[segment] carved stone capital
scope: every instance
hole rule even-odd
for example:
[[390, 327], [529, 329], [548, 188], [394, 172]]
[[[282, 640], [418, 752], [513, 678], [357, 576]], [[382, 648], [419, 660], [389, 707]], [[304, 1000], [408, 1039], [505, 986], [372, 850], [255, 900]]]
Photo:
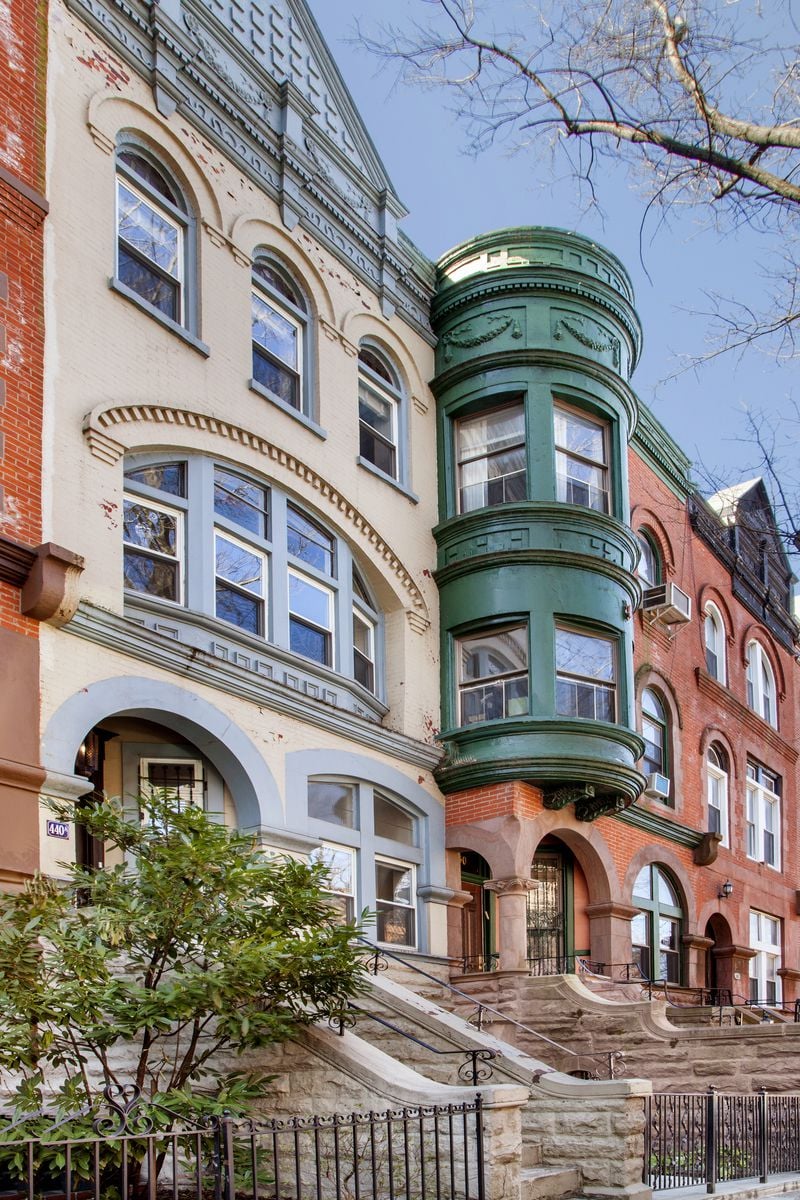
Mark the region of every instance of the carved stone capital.
[[487, 890], [492, 891], [499, 895], [520, 895], [525, 894], [534, 888], [536, 881], [528, 877], [513, 876], [500, 879], [485, 880], [483, 887]]
[[606, 901], [587, 905], [585, 909], [586, 915], [591, 919], [608, 917], [631, 921], [641, 910], [633, 906], [614, 901]]

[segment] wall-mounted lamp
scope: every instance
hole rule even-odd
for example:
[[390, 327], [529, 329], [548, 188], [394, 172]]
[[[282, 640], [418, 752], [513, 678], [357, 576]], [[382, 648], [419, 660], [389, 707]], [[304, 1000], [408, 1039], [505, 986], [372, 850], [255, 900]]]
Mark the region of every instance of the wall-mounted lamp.
[[734, 888], [732, 883], [730, 880], [726, 880], [722, 885], [720, 890], [718, 893], [718, 899], [728, 899], [732, 896]]

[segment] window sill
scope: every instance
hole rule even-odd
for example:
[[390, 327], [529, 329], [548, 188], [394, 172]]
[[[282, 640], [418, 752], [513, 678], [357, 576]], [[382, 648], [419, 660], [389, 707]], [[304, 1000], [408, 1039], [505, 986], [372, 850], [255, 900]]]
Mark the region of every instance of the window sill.
[[278, 398], [252, 377], [248, 382], [250, 390], [268, 401], [304, 426], [321, 439], [327, 439], [327, 431], [302, 412]]
[[367, 470], [381, 480], [390, 485], [410, 500], [416, 505], [419, 501], [419, 497], [402, 483], [381, 470], [368, 460], [359, 455], [356, 459], [357, 464]]
[[133, 303], [149, 316], [155, 319], [165, 328], [190, 346], [204, 357], [208, 357], [210, 353], [210, 347], [203, 342], [183, 326], [174, 321], [148, 302], [116, 277], [111, 277], [108, 282], [111, 289]]

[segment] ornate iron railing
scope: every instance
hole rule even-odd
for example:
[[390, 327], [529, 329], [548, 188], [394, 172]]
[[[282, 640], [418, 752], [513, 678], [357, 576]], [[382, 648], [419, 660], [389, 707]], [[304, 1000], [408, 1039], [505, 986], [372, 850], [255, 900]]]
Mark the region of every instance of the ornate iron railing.
[[394, 1200], [399, 1197], [421, 1200], [486, 1200], [481, 1096], [465, 1104], [399, 1108], [380, 1112], [299, 1116], [254, 1122], [225, 1116], [196, 1127], [176, 1119], [159, 1129], [165, 1110], [158, 1110], [155, 1126], [152, 1113], [133, 1088], [134, 1099], [123, 1104], [113, 1095], [109, 1112], [77, 1118], [92, 1131], [80, 1137], [68, 1135], [75, 1118], [57, 1119], [40, 1112], [18, 1122], [0, 1113], [0, 1192], [6, 1200], [31, 1200], [45, 1194], [49, 1200], [170, 1200], [262, 1200], [265, 1196], [287, 1200]]
[[647, 1098], [644, 1167], [644, 1182], [656, 1190], [683, 1188], [705, 1184], [708, 1193], [714, 1192], [718, 1183], [756, 1178], [764, 1184], [771, 1175], [800, 1172], [800, 1094], [769, 1094], [763, 1089], [753, 1094], [718, 1093], [711, 1087], [706, 1093], [659, 1093]]
[[531, 1036], [565, 1056], [574, 1063], [575, 1070], [568, 1072], [580, 1077], [596, 1079], [606, 1078], [611, 1079], [620, 1078], [625, 1074], [624, 1051], [612, 1051], [583, 1054], [563, 1045], [490, 1005], [484, 1004], [462, 990], [419, 967], [407, 957], [393, 952], [384, 947], [374, 945], [364, 938], [358, 938], [360, 942], [371, 950], [369, 970], [375, 975], [388, 969], [390, 957], [408, 970], [432, 982], [451, 995], [472, 1005], [474, 1011], [468, 1020], [481, 1032], [486, 1018], [495, 1018]]

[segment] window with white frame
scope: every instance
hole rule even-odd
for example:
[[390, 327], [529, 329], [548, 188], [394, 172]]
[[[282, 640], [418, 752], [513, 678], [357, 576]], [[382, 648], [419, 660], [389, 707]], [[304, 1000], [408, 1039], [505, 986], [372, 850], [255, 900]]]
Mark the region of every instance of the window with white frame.
[[400, 428], [403, 394], [397, 373], [384, 355], [372, 346], [362, 343], [358, 356], [359, 377], [358, 390], [359, 432], [359, 457], [391, 478], [400, 479]]
[[253, 268], [253, 286], [251, 298], [252, 345], [252, 375], [254, 383], [281, 405], [302, 413], [307, 407], [305, 377], [309, 323], [306, 302], [299, 289], [284, 269], [272, 260], [256, 258]]
[[187, 276], [190, 263], [189, 250], [190, 214], [180, 192], [161, 167], [137, 146], [124, 145], [117, 152], [116, 204], [117, 208], [117, 246], [115, 280], [157, 314], [179, 325], [189, 326], [192, 306], [187, 295]]
[[368, 782], [315, 776], [307, 781], [309, 831], [321, 838], [321, 845], [310, 856], [329, 868], [327, 888], [348, 920], [365, 907], [376, 914], [376, 938], [378, 942], [411, 948], [418, 946], [417, 873], [423, 861], [421, 827], [422, 817], [399, 798]]
[[669, 724], [666, 706], [660, 696], [651, 688], [645, 688], [642, 693], [641, 702], [641, 730], [645, 745], [642, 761], [642, 769], [645, 775], [658, 774], [670, 778], [670, 751]]
[[527, 714], [529, 690], [528, 657], [528, 625], [517, 625], [466, 635], [456, 641], [459, 724], [465, 725]]
[[591, 508], [604, 513], [610, 512], [610, 501], [607, 423], [562, 405], [555, 405], [554, 410], [556, 477], [556, 491], [558, 500]]
[[616, 645], [613, 639], [558, 625], [555, 631], [556, 688], [556, 713], [560, 716], [615, 722], [616, 718]]
[[728, 789], [728, 761], [724, 750], [718, 744], [712, 744], [708, 749], [706, 757], [708, 817], [708, 832], [721, 834], [721, 845], [729, 846]]
[[748, 706], [772, 726], [778, 729], [777, 696], [774, 672], [766, 652], [759, 642], [753, 640], [748, 644], [746, 654], [747, 670], [746, 677]]
[[640, 555], [637, 567], [637, 575], [644, 589], [655, 587], [661, 580], [661, 569], [660, 556], [650, 535], [644, 530], [639, 530], [636, 535]]
[[781, 921], [777, 918], [755, 910], [750, 910], [750, 948], [757, 952], [749, 963], [750, 999], [752, 1003], [771, 1005], [779, 1004], [781, 1000], [781, 978], [778, 972], [781, 966]]
[[527, 491], [526, 446], [524, 404], [518, 403], [458, 420], [455, 425], [458, 511], [464, 513], [485, 507], [526, 500]]
[[704, 628], [704, 639], [706, 668], [709, 675], [724, 684], [726, 680], [725, 643], [724, 626], [720, 612], [713, 603], [709, 602], [705, 605]]
[[[277, 489], [230, 466], [199, 456], [173, 461], [130, 461], [125, 472], [126, 492], [123, 511], [124, 581], [129, 593], [206, 612], [245, 635], [265, 639], [305, 658], [348, 675], [373, 694], [378, 692], [380, 614], [356, 571], [348, 544]], [[215, 548], [211, 559], [206, 546]]]
[[166, 792], [177, 797], [180, 810], [191, 806], [203, 808], [205, 804], [205, 792], [206, 784], [203, 763], [200, 759], [143, 757], [139, 759], [140, 779], [140, 789], [143, 794], [161, 793]]
[[779, 776], [753, 760], [748, 760], [747, 767], [746, 802], [747, 857], [762, 863], [780, 870], [781, 854], [781, 814], [780, 810], [781, 780]]

